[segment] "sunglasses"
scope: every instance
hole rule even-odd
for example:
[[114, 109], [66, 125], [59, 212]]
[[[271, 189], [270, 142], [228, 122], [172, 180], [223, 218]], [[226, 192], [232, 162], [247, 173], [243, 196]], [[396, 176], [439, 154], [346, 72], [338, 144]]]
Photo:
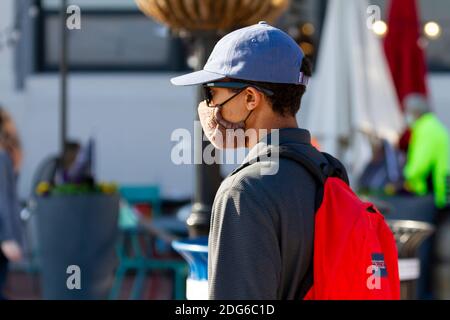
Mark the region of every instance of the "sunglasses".
[[[213, 107], [212, 102], [213, 97], [210, 89], [214, 87], [219, 88], [238, 89], [239, 91], [233, 96], [229, 100], [225, 101], [228, 102], [232, 98], [233, 98], [240, 93], [245, 89], [249, 87], [252, 87], [265, 94], [268, 96], [272, 96], [274, 93], [270, 90], [250, 83], [240, 82], [210, 82], [212, 83], [207, 83], [203, 85], [203, 89], [204, 97], [208, 106]], [[221, 104], [222, 106], [225, 102]]]

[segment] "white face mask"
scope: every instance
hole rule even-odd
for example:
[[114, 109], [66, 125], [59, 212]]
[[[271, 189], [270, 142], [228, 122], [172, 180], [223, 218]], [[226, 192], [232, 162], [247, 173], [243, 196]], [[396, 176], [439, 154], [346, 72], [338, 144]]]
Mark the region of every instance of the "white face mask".
[[416, 120], [416, 119], [414, 115], [410, 113], [407, 113], [405, 117], [405, 120], [408, 126], [411, 127]]
[[199, 104], [198, 109], [199, 118], [203, 129], [207, 137], [214, 146], [219, 149], [246, 147], [245, 122], [253, 111], [250, 111], [246, 118], [242, 121], [235, 123], [225, 120], [222, 116], [220, 110], [222, 106], [219, 105], [215, 107], [208, 107], [205, 101], [204, 101]]

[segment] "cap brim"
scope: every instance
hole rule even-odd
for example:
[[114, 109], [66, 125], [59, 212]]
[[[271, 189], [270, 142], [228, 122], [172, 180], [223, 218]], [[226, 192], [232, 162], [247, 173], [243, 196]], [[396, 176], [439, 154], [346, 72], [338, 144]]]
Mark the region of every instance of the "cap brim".
[[193, 72], [188, 74], [172, 78], [170, 82], [174, 85], [181, 86], [185, 86], [202, 84], [223, 79], [227, 77], [225, 76], [220, 74], [202, 70], [199, 71]]

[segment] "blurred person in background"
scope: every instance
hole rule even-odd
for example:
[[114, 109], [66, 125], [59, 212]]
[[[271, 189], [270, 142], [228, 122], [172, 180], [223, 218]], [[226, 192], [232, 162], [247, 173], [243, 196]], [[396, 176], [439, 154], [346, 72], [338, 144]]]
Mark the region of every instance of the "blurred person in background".
[[[448, 219], [449, 206], [448, 195], [449, 154], [450, 148], [448, 131], [435, 114], [431, 110], [426, 98], [420, 94], [410, 94], [405, 99], [405, 111], [406, 121], [411, 130], [411, 137], [407, 151], [406, 162], [403, 172], [405, 181], [404, 188], [415, 196], [433, 195], [435, 209], [425, 215], [419, 212], [426, 221], [435, 225], [437, 233], [444, 226], [444, 222]], [[434, 233], [431, 238], [423, 243], [420, 250], [421, 266], [423, 276], [419, 282], [419, 299], [433, 299], [435, 292], [433, 281], [433, 274], [436, 264], [439, 259], [436, 249], [438, 244]]]
[[425, 195], [429, 193], [433, 193], [436, 207], [442, 209], [447, 205], [447, 184], [449, 153], [449, 136], [447, 130], [434, 113], [432, 113], [425, 97], [419, 94], [412, 94], [406, 97], [405, 104], [405, 114], [407, 123], [411, 129], [411, 138], [408, 149], [405, 167], [403, 172], [405, 179], [405, 188], [409, 191], [417, 195]]
[[22, 238], [19, 202], [16, 187], [16, 182], [22, 160], [22, 153], [19, 139], [15, 125], [10, 116], [5, 110], [0, 107], [0, 250], [0, 301], [5, 299], [3, 292], [7, 276], [9, 262], [19, 262], [22, 258], [22, 248], [21, 250]]
[[44, 159], [38, 167], [33, 177], [32, 189], [33, 191], [32, 196], [37, 196], [38, 185], [42, 182], [46, 182], [53, 186], [55, 185], [59, 185], [71, 182], [72, 183], [77, 181], [73, 181], [71, 173], [72, 167], [76, 162], [82, 149], [80, 143], [73, 141], [67, 141], [65, 144], [64, 151], [62, 156], [52, 155]]
[[66, 142], [63, 154], [58, 167], [55, 173], [54, 181], [56, 185], [75, 181], [71, 181], [70, 176], [70, 172], [72, 167], [76, 162], [78, 156], [81, 149], [80, 143], [74, 141]]

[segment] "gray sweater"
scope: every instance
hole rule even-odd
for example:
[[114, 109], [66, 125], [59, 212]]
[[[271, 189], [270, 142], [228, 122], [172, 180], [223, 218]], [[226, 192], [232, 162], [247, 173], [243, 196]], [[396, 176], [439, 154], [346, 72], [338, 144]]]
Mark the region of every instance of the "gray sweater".
[[4, 151], [0, 149], [0, 242], [7, 240], [14, 240], [21, 244], [22, 242], [22, 237], [20, 215], [20, 211], [16, 187], [16, 176], [13, 169], [13, 164], [9, 155]]
[[[299, 299], [304, 293], [304, 281], [312, 259], [316, 182], [309, 172], [300, 165], [290, 160], [282, 158], [279, 162], [278, 172], [274, 175], [262, 174], [262, 167], [268, 163], [263, 161], [252, 164], [225, 179], [217, 192], [213, 206], [209, 239], [208, 274], [209, 299]], [[279, 145], [288, 144], [294, 149], [299, 144], [310, 144], [310, 133], [302, 129], [280, 129], [279, 134]], [[267, 150], [267, 144], [260, 142], [258, 147], [251, 150], [247, 159], [251, 159], [258, 155], [265, 154]]]

